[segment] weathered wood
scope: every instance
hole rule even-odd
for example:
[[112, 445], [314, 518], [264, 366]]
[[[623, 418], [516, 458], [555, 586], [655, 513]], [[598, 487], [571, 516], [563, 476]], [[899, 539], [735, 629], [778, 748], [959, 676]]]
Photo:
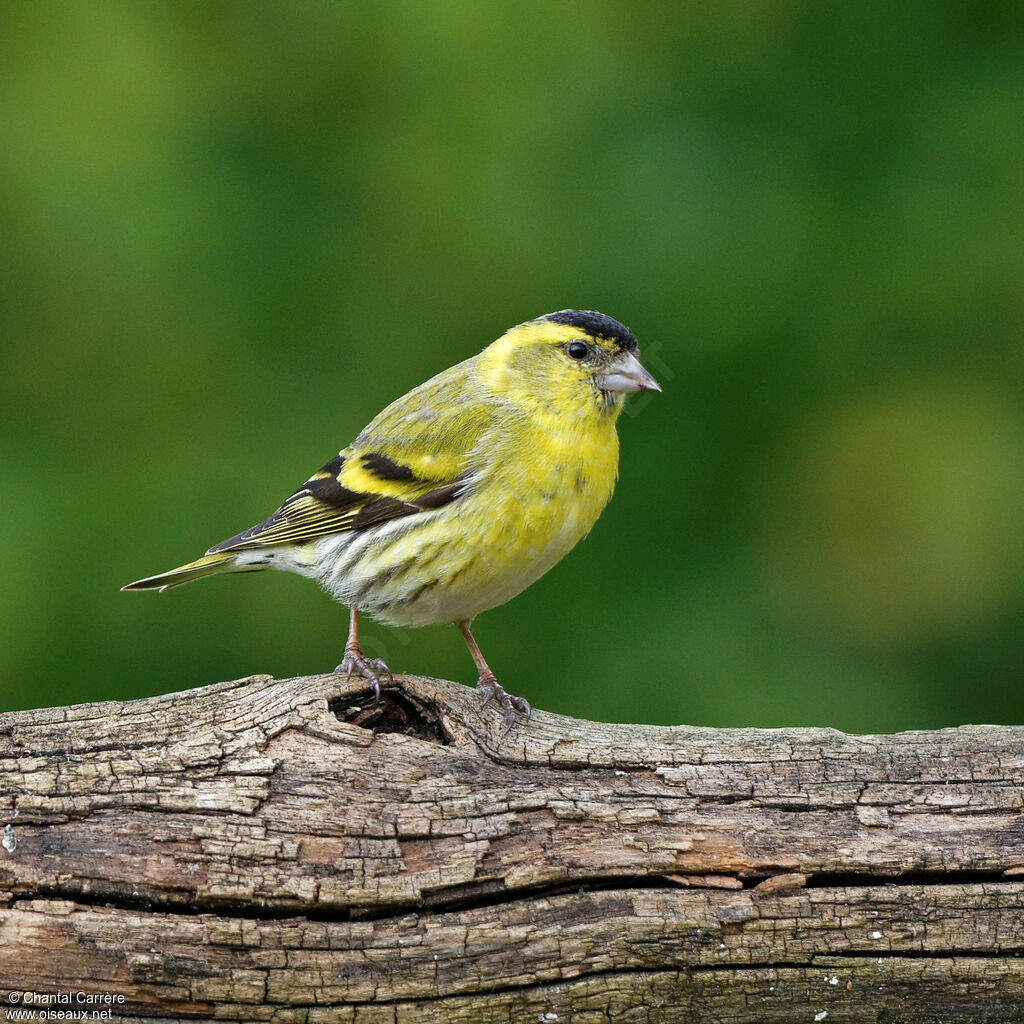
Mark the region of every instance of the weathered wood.
[[1024, 1021], [1024, 728], [978, 727], [885, 736], [847, 736], [831, 730], [719, 730], [593, 724], [539, 712], [503, 740], [500, 718], [464, 686], [416, 677], [398, 677], [379, 705], [369, 704], [360, 682], [331, 675], [279, 681], [261, 676], [152, 699], [0, 715], [0, 900], [0, 988], [17, 992], [122, 994], [115, 1019], [433, 1024], [437, 1022], [837, 1022]]

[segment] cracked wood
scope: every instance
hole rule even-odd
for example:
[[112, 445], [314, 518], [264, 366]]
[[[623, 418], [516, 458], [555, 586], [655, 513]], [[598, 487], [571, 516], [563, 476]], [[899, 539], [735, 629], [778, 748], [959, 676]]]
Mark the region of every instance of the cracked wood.
[[847, 736], [831, 730], [719, 730], [594, 724], [541, 713], [502, 740], [499, 715], [479, 712], [477, 695], [455, 683], [401, 676], [379, 705], [370, 704], [360, 681], [331, 675], [280, 681], [259, 677], [138, 701], [0, 715], [0, 873], [0, 989], [121, 991], [132, 1019], [400, 1022], [574, 1021], [1024, 1021], [1024, 728], [976, 727], [885, 736]]

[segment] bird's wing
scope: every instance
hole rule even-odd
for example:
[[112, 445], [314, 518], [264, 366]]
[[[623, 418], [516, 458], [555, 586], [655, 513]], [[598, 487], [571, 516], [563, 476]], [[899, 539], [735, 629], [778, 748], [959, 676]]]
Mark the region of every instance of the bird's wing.
[[304, 483], [268, 519], [212, 547], [207, 554], [267, 547], [284, 543], [298, 543], [337, 532], [362, 530], [382, 522], [437, 509], [457, 499], [471, 487], [475, 473], [470, 457], [481, 435], [495, 419], [495, 408], [480, 398], [469, 361], [444, 372], [391, 404], [352, 443]]

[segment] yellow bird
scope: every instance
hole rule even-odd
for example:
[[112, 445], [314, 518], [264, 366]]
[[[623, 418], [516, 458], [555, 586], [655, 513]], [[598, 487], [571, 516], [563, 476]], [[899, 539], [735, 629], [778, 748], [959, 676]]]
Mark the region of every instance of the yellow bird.
[[616, 422], [627, 392], [661, 389], [637, 359], [637, 341], [623, 324], [597, 311], [563, 310], [518, 325], [476, 355], [440, 373], [390, 404], [349, 445], [304, 483], [268, 519], [216, 545], [199, 560], [125, 586], [124, 590], [165, 590], [209, 575], [277, 568], [314, 578], [350, 610], [350, 628], [339, 672], [362, 674], [379, 698], [381, 676], [391, 672], [381, 660], [365, 658], [358, 641], [357, 622], [360, 610], [390, 625], [415, 626], [453, 622], [459, 627], [479, 672], [478, 690], [503, 708], [506, 732], [518, 711], [529, 716], [529, 703], [506, 693], [487, 664], [469, 629], [474, 617], [513, 598], [551, 568], [588, 533], [611, 496], [619, 467]]

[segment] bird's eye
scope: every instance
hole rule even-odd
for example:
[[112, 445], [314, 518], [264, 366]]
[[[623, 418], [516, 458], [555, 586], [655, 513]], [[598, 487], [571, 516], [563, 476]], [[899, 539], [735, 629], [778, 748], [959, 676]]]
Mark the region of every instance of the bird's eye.
[[568, 355], [575, 360], [583, 360], [589, 353], [589, 347], [585, 342], [579, 341], [574, 341], [569, 343], [566, 349]]

